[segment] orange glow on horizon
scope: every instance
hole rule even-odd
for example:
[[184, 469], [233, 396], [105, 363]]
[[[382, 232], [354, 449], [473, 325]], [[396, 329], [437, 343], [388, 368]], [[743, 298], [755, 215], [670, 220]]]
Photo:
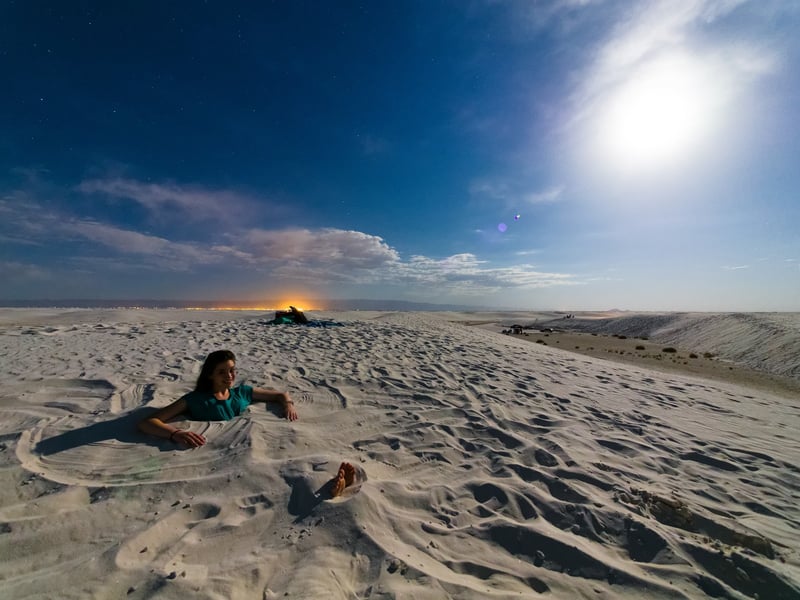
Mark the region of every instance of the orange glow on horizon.
[[235, 307], [215, 306], [213, 307], [188, 307], [184, 310], [201, 311], [201, 310], [216, 311], [265, 311], [274, 310], [274, 307], [260, 307], [256, 306], [252, 307]]
[[278, 308], [284, 310], [288, 309], [291, 305], [301, 311], [306, 310], [318, 310], [321, 308], [315, 305], [308, 299], [306, 299], [301, 296], [289, 296], [281, 299], [278, 303]]
[[274, 303], [270, 301], [266, 303], [259, 301], [253, 301], [253, 304], [249, 305], [244, 302], [240, 304], [235, 302], [227, 303], [221, 302], [220, 305], [187, 307], [186, 310], [191, 310], [198, 311], [202, 310], [219, 311], [268, 311], [287, 310], [292, 306], [302, 311], [307, 310], [325, 310], [318, 301], [314, 302], [310, 300], [305, 296], [300, 294], [287, 294]]

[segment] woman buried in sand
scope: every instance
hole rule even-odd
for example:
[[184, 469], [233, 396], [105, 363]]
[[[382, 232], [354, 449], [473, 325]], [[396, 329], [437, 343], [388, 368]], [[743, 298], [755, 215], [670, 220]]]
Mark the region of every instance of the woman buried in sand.
[[282, 406], [286, 419], [293, 421], [299, 417], [287, 393], [243, 385], [232, 387], [236, 376], [235, 355], [226, 349], [210, 353], [203, 365], [194, 391], [186, 394], [171, 404], [158, 410], [155, 414], [139, 422], [138, 427], [143, 432], [171, 440], [193, 448], [205, 444], [206, 440], [201, 434], [171, 426], [166, 422], [180, 415], [187, 413], [192, 420], [229, 420], [239, 415], [253, 402], [260, 401], [278, 403]]

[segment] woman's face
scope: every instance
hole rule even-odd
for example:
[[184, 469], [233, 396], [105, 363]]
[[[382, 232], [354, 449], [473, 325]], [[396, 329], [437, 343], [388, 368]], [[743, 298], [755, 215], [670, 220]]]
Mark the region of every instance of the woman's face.
[[211, 375], [212, 386], [215, 391], [219, 391], [230, 388], [233, 384], [236, 374], [235, 362], [231, 360], [228, 360], [217, 365]]

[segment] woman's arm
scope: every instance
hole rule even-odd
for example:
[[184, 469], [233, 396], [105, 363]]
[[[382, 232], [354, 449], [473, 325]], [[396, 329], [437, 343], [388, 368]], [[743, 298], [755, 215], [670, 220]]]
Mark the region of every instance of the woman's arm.
[[138, 428], [145, 433], [156, 436], [169, 439], [191, 447], [196, 447], [205, 444], [205, 438], [200, 434], [187, 430], [181, 430], [165, 422], [183, 413], [187, 412], [188, 407], [186, 402], [182, 397], [171, 404], [159, 410], [148, 418], [141, 420], [138, 424]]
[[281, 404], [284, 410], [284, 415], [288, 420], [293, 421], [298, 419], [298, 415], [295, 409], [292, 401], [287, 393], [269, 389], [257, 388], [253, 388], [252, 395], [253, 401], [262, 401], [266, 403], [272, 402]]

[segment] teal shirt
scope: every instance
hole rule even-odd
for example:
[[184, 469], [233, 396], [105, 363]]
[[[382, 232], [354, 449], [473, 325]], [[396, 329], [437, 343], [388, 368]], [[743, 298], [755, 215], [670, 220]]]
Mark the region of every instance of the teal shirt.
[[217, 400], [211, 392], [192, 391], [181, 398], [186, 401], [190, 418], [194, 420], [214, 421], [229, 420], [241, 414], [252, 402], [253, 387], [242, 384], [236, 387], [231, 388], [229, 398], [225, 400]]

